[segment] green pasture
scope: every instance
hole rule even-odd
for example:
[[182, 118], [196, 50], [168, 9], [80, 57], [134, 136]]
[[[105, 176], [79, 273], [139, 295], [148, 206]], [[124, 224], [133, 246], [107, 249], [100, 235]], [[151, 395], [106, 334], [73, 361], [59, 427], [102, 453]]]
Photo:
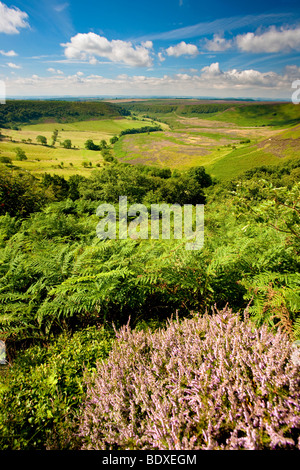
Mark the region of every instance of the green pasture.
[[[29, 171], [36, 175], [44, 172], [60, 174], [65, 176], [69, 176], [75, 173], [78, 174], [88, 175], [91, 170], [96, 168], [96, 166], [105, 164], [100, 151], [85, 150], [84, 143], [89, 139], [93, 140], [97, 145], [102, 139], [106, 140], [108, 144], [111, 137], [117, 135], [123, 130], [130, 128], [139, 128], [145, 126], [145, 120], [133, 120], [130, 118], [117, 118], [119, 119], [97, 120], [81, 121], [69, 123], [61, 123], [53, 122], [22, 126], [19, 130], [7, 129], [2, 130], [4, 138], [0, 143], [0, 156], [9, 157], [14, 165]], [[26, 153], [27, 160], [19, 161], [16, 160], [16, 148], [19, 147]], [[38, 143], [36, 139], [38, 135], [44, 135], [47, 139], [47, 145], [42, 145]], [[67, 150], [59, 144], [68, 139], [71, 140], [72, 148]], [[52, 140], [52, 134], [56, 128], [58, 131], [58, 136], [54, 147], [51, 146]]]

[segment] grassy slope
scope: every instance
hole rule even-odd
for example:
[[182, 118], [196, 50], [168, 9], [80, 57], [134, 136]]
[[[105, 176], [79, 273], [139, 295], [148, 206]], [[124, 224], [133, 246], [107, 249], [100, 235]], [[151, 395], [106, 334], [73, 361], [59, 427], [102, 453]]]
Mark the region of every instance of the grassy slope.
[[[157, 113], [159, 106], [155, 107], [155, 116], [168, 123], [178, 141], [177, 148], [172, 145], [173, 139], [169, 132], [166, 136], [163, 143], [160, 135], [145, 136], [132, 139], [121, 140], [116, 147], [117, 155], [125, 160], [135, 163], [142, 161], [146, 163], [183, 169], [195, 165], [204, 165], [213, 176], [223, 179], [227, 179], [253, 167], [265, 164], [277, 164], [287, 158], [299, 157], [300, 149], [299, 136], [300, 106], [296, 106], [291, 103], [231, 103], [231, 107], [218, 112], [197, 114], [187, 112], [187, 105], [184, 114], [178, 114], [180, 107], [171, 112], [165, 112], [163, 105], [161, 114]], [[239, 143], [248, 138], [252, 141], [247, 144]], [[149, 107], [151, 103], [147, 102], [145, 106]], [[141, 110], [137, 115], [142, 115]]]
[[267, 104], [249, 104], [242, 106], [235, 106], [222, 112], [206, 117], [206, 118], [224, 122], [231, 122], [239, 125], [240, 126], [265, 126], [280, 127], [292, 126], [298, 124], [300, 120], [300, 107], [290, 103], [271, 103]]
[[263, 139], [259, 142], [255, 144], [249, 144], [229, 152], [225, 155], [215, 161], [211, 161], [207, 166], [207, 170], [214, 176], [221, 179], [228, 179], [256, 166], [272, 164], [279, 164], [287, 159], [299, 158], [300, 152], [300, 126], [297, 125], [279, 133], [273, 137]]

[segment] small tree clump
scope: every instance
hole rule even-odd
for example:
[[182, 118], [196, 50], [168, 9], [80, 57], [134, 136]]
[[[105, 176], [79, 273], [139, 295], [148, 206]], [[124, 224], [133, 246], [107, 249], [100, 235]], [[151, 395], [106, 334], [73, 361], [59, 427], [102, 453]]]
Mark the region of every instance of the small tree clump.
[[299, 361], [293, 361], [293, 347], [286, 334], [279, 330], [275, 333], [268, 330], [266, 326], [255, 328], [245, 312], [244, 320], [229, 310], [225, 309], [212, 315], [197, 316], [181, 321], [170, 321], [167, 327], [153, 332], [149, 329], [144, 331], [131, 330], [128, 325], [120, 330], [107, 361], [98, 364], [97, 373], [88, 383], [87, 399], [83, 404], [79, 433], [82, 440], [82, 449], [107, 450], [139, 450], [253, 450], [300, 449], [300, 402]]

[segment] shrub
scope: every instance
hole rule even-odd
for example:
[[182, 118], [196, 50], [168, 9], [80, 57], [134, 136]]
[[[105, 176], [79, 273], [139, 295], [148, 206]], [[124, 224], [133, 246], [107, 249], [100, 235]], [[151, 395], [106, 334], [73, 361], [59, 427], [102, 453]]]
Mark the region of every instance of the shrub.
[[85, 392], [83, 383], [83, 375], [87, 370], [91, 373], [95, 366], [96, 361], [107, 356], [114, 336], [110, 329], [90, 327], [76, 333], [72, 336], [65, 332], [45, 347], [35, 346], [20, 354], [10, 368], [4, 383], [0, 388], [0, 445], [2, 450], [17, 450], [70, 449], [77, 445], [74, 439], [74, 426], [76, 426], [76, 414]]
[[255, 329], [245, 311], [244, 320], [228, 309], [201, 316], [197, 315], [182, 321], [171, 321], [166, 328], [154, 332], [131, 330], [128, 325], [120, 330], [107, 361], [98, 364], [96, 377], [88, 382], [87, 400], [83, 405], [79, 433], [82, 440], [82, 449], [109, 450], [115, 449], [170, 450], [214, 450], [300, 448], [300, 408], [299, 365], [291, 360], [293, 348], [286, 335], [280, 331], [271, 334], [265, 326]]
[[3, 156], [0, 156], [0, 162], [3, 163], [7, 164], [11, 164], [12, 162], [11, 158]]
[[22, 148], [18, 147], [15, 150], [16, 155], [15, 159], [20, 161], [24, 160], [27, 160], [27, 157], [25, 152]]

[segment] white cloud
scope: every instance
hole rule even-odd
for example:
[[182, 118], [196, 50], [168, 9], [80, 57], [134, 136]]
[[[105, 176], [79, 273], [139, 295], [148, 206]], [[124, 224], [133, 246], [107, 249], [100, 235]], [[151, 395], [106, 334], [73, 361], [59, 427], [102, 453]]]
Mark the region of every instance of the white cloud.
[[0, 53], [1, 55], [11, 57], [19, 55], [14, 51], [12, 50], [5, 52], [7, 51], [0, 50]]
[[202, 75], [208, 76], [209, 77], [213, 77], [218, 76], [222, 73], [221, 72], [218, 61], [216, 62], [202, 68]]
[[178, 73], [174, 75], [154, 76], [136, 75], [132, 76], [121, 74], [115, 78], [109, 78], [98, 75], [83, 76], [78, 74], [66, 76], [62, 75], [54, 75], [50, 77], [40, 77], [35, 75], [30, 78], [26, 77], [9, 77], [6, 82], [7, 91], [9, 95], [26, 95], [31, 96], [50, 95], [73, 95], [84, 96], [99, 95], [99, 89], [103, 95], [168, 96], [213, 96], [222, 98], [227, 97], [245, 97], [278, 98], [291, 99], [291, 84], [295, 77], [299, 78], [300, 68], [294, 65], [285, 68], [282, 74], [271, 72], [262, 72], [251, 69], [242, 70], [232, 69], [225, 71], [221, 69], [219, 63], [215, 62], [196, 73]]
[[252, 69], [244, 70], [231, 69], [231, 70], [223, 72], [220, 68], [219, 63], [217, 62], [203, 68], [202, 71], [201, 77], [208, 80], [212, 87], [227, 89], [225, 88], [233, 88], [240, 89], [249, 87], [260, 88], [272, 88], [277, 89], [281, 87], [290, 87], [291, 79], [290, 75], [287, 70], [284, 76], [282, 76], [272, 71], [268, 72], [261, 72]]
[[215, 33], [212, 40], [206, 40], [205, 48], [209, 51], [220, 52], [220, 51], [224, 51], [232, 47], [232, 42], [229, 40], [227, 40]]
[[236, 42], [239, 49], [245, 52], [260, 53], [264, 52], [273, 53], [289, 50], [300, 50], [300, 27], [292, 29], [283, 28], [277, 29], [273, 25], [269, 30], [260, 34], [256, 34], [252, 32], [236, 36]]
[[162, 62], [166, 59], [165, 58], [162, 53], [163, 52], [159, 52], [158, 55], [158, 57], [161, 63]]
[[65, 49], [65, 56], [69, 59], [74, 59], [87, 60], [91, 63], [96, 63], [96, 57], [104, 57], [115, 63], [122, 63], [130, 66], [139, 67], [148, 67], [152, 65], [152, 59], [150, 56], [150, 50], [152, 46], [152, 41], [147, 41], [138, 46], [133, 46], [132, 43], [120, 40], [114, 40], [110, 41], [106, 38], [91, 32], [83, 34], [79, 33], [71, 38], [70, 42], [65, 44], [61, 44]]
[[9, 62], [8, 64], [7, 62], [7, 66], [11, 68], [18, 69], [19, 69], [22, 67], [13, 63]]
[[146, 41], [141, 43], [143, 47], [148, 48], [146, 49], [151, 49], [153, 46], [153, 42], [149, 40]]
[[173, 56], [178, 57], [182, 55], [190, 55], [194, 56], [198, 53], [198, 49], [196, 45], [191, 44], [187, 44], [183, 41], [174, 46], [171, 46], [165, 50], [168, 56]]
[[91, 57], [89, 61], [89, 62], [91, 65], [95, 65], [100, 62], [94, 57]]
[[19, 29], [28, 27], [29, 25], [27, 21], [28, 16], [26, 12], [22, 12], [22, 11], [15, 7], [9, 8], [4, 3], [0, 2], [0, 33], [15, 34], [19, 33]]
[[58, 69], [55, 69], [51, 67], [52, 68], [48, 68], [47, 71], [48, 71], [55, 74], [63, 75], [64, 73], [64, 72]]

